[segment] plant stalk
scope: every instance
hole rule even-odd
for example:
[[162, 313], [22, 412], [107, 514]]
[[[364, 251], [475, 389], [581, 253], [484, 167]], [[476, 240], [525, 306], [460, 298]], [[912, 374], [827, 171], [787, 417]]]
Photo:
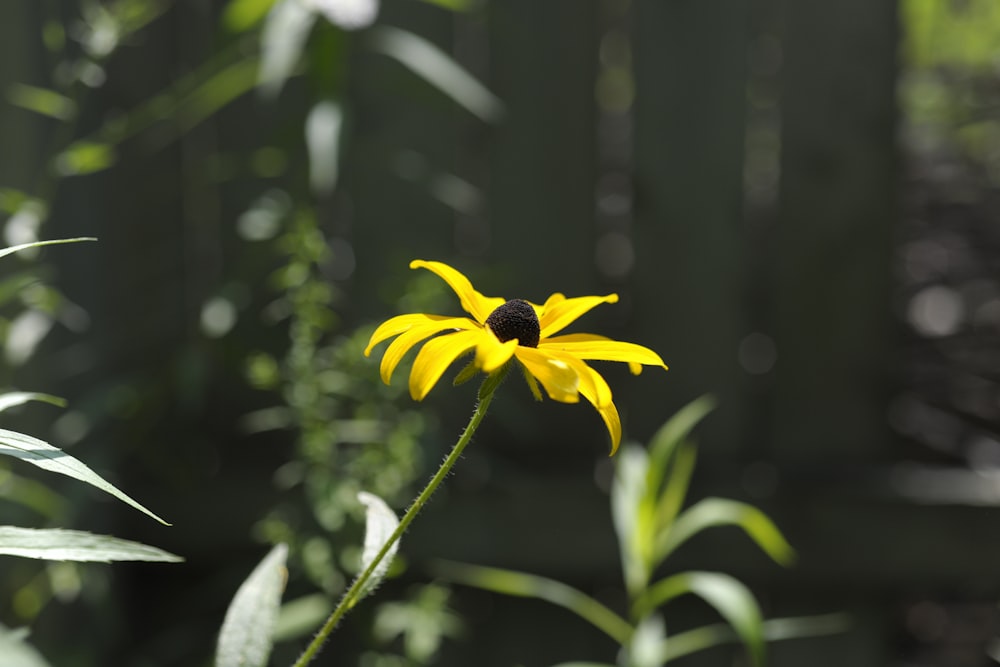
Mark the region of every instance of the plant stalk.
[[322, 627], [292, 667], [306, 667], [319, 652], [344, 615], [359, 601], [359, 594], [379, 564], [385, 557], [392, 545], [396, 543], [416, 516], [420, 512], [460, 458], [462, 453], [483, 420], [497, 388], [502, 381], [509, 367], [509, 363], [486, 378], [479, 390], [477, 403], [469, 422], [458, 440], [437, 471], [400, 520], [399, 524], [374, 559], [356, 579], [347, 591]]

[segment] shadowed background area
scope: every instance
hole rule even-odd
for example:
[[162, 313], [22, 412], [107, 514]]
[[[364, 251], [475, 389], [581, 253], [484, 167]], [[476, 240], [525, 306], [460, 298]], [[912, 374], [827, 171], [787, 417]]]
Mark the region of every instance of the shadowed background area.
[[[799, 554], [789, 569], [769, 561], [738, 531], [707, 531], [684, 548], [666, 569], [725, 570], [749, 584], [769, 618], [847, 612], [852, 620], [843, 632], [774, 644], [771, 665], [955, 667], [993, 664], [1000, 626], [1000, 136], [1000, 11], [991, 0], [547, 0], [398, 0], [306, 3], [293, 0], [8, 0], [0, 5], [0, 222], [6, 246], [48, 237], [97, 236], [99, 243], [55, 247], [2, 264], [3, 385], [65, 397], [66, 409], [41, 404], [2, 414], [5, 424], [63, 447], [175, 525], [165, 528], [77, 483], [45, 480], [12, 461], [0, 461], [0, 523], [73, 527], [148, 542], [185, 557], [184, 564], [71, 565], [3, 558], [0, 564], [0, 624], [31, 627], [33, 644], [58, 667], [208, 665], [228, 600], [271, 543], [290, 543], [288, 600], [304, 599], [302, 627], [287, 627], [271, 664], [289, 664], [355, 565], [363, 530], [355, 492], [372, 490], [401, 511], [459, 434], [475, 401], [475, 383], [450, 388], [451, 373], [418, 405], [406, 395], [406, 362], [386, 388], [362, 351], [374, 324], [402, 312], [460, 314], [457, 300], [435, 276], [406, 268], [412, 258], [444, 261], [463, 271], [483, 294], [541, 302], [550, 294], [620, 294], [572, 327], [650, 346], [671, 366], [639, 375], [598, 363], [613, 389], [628, 440], [645, 443], [672, 413], [706, 392], [719, 403], [697, 432], [700, 455], [690, 497], [722, 495], [755, 503], [775, 521]], [[437, 558], [523, 570], [568, 582], [620, 612], [625, 600], [607, 496], [612, 472], [603, 424], [590, 406], [533, 401], [522, 381], [510, 379], [455, 473], [403, 540], [397, 573], [345, 623], [316, 664], [543, 666], [573, 660], [614, 663], [619, 647], [561, 608], [433, 582]], [[665, 614], [670, 632], [718, 620], [709, 607], [684, 600]], [[678, 665], [747, 664], [741, 647], [728, 645], [677, 660]]]

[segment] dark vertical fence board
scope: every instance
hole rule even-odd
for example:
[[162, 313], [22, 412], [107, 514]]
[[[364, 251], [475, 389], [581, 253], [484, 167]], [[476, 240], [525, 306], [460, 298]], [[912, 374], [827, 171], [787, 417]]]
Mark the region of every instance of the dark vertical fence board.
[[[384, 290], [389, 276], [398, 276], [413, 258], [453, 261], [455, 211], [433, 197], [429, 184], [440, 173], [453, 173], [457, 128], [472, 120], [468, 112], [457, 107], [451, 99], [395, 60], [369, 49], [362, 38], [354, 42], [346, 102], [350, 120], [347, 157], [341, 168], [349, 203], [338, 215], [349, 217], [357, 262], [353, 291], [358, 311], [364, 318], [384, 317]], [[389, 25], [413, 32], [447, 53], [451, 51], [453, 15], [422, 3], [398, 3], [389, 6], [383, 18]]]
[[633, 432], [645, 438], [667, 413], [705, 392], [718, 392], [725, 403], [711, 424], [713, 447], [737, 448], [742, 410], [737, 388], [743, 377], [737, 363], [737, 348], [744, 324], [741, 312], [741, 221], [745, 94], [745, 56], [748, 37], [748, 10], [746, 2], [703, 0], [637, 2], [635, 33], [637, 92], [635, 112], [636, 217], [635, 242], [637, 259], [634, 280], [636, 338], [660, 351], [672, 367], [667, 380], [648, 372], [638, 381], [634, 393], [652, 396], [632, 422]]
[[7, 92], [11, 84], [18, 83], [45, 86], [45, 82], [36, 78], [40, 68], [37, 56], [41, 54], [38, 35], [31, 32], [31, 27], [39, 23], [35, 15], [39, 8], [22, 2], [0, 2], [0, 97], [0, 140], [4, 149], [0, 153], [0, 187], [8, 187], [31, 190], [40, 166], [39, 152], [42, 123], [54, 124], [58, 121], [41, 118], [29, 111], [15, 107], [7, 102]]
[[540, 3], [534, 0], [514, 0], [491, 4], [490, 18], [491, 60], [491, 85], [505, 103], [508, 115], [497, 129], [491, 149], [492, 161], [489, 210], [494, 262], [512, 273], [505, 285], [529, 298], [542, 299], [554, 290], [583, 293], [594, 288], [594, 224], [595, 126], [594, 80], [597, 60], [596, 0], [562, 0]]
[[887, 450], [885, 403], [887, 397], [889, 242], [895, 204], [893, 139], [896, 33], [895, 2], [788, 0], [784, 61], [783, 140], [781, 196], [776, 263], [776, 333], [778, 352], [773, 446], [782, 460], [871, 460]]

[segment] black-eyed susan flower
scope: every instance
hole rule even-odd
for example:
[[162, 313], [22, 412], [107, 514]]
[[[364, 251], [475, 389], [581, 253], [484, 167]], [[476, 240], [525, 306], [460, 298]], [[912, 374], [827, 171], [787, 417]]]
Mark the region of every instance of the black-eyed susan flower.
[[621, 439], [621, 421], [607, 382], [586, 361], [601, 360], [627, 363], [633, 374], [639, 374], [643, 365], [667, 367], [657, 353], [643, 346], [585, 333], [555, 335], [600, 303], [617, 303], [617, 294], [568, 298], [559, 293], [553, 294], [541, 306], [522, 300], [485, 296], [474, 289], [468, 279], [457, 270], [441, 262], [413, 260], [410, 269], [425, 268], [442, 278], [457, 295], [463, 308], [473, 319], [416, 313], [396, 316], [381, 324], [372, 335], [365, 351], [366, 357], [378, 343], [396, 337], [383, 353], [380, 369], [381, 378], [387, 385], [400, 361], [411, 348], [426, 341], [414, 360], [409, 380], [410, 396], [419, 401], [426, 396], [453, 362], [464, 354], [475, 351], [474, 367], [492, 375], [513, 358], [519, 363], [534, 395], [540, 400], [539, 382], [551, 399], [566, 403], [577, 403], [581, 394], [596, 408], [608, 429], [615, 454]]

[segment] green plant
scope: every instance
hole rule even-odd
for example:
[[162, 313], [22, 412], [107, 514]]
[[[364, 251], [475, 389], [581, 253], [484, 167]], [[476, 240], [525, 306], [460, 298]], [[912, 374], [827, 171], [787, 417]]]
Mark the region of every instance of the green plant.
[[[55, 528], [30, 528], [15, 526], [0, 526], [0, 555], [56, 561], [91, 562], [142, 561], [180, 562], [182, 558], [155, 547], [106, 535], [97, 535], [84, 531]], [[81, 461], [62, 450], [34, 437], [13, 430], [0, 429], [0, 455], [12, 457], [47, 471], [67, 476], [94, 486], [165, 525], [170, 525], [99, 475]], [[26, 633], [9, 632], [0, 627], [0, 654], [17, 656], [18, 664], [44, 666], [44, 661], [25, 641]], [[0, 412], [35, 400], [62, 406], [62, 400], [46, 394], [13, 391], [0, 394]], [[0, 258], [22, 250], [48, 245], [95, 240], [89, 237], [27, 243], [0, 250]], [[9, 477], [0, 488], [0, 496], [18, 503], [17, 485], [9, 484]]]
[[[705, 498], [683, 509], [696, 459], [696, 446], [689, 436], [692, 430], [715, 406], [711, 398], [702, 397], [683, 408], [660, 428], [647, 449], [630, 443], [618, 455], [611, 497], [613, 520], [620, 551], [625, 587], [630, 607], [624, 617], [585, 593], [553, 579], [516, 571], [443, 561], [434, 569], [442, 579], [508, 595], [541, 599], [570, 610], [610, 637], [621, 647], [617, 663], [622, 667], [657, 667], [688, 654], [739, 639], [745, 646], [753, 665], [759, 667], [765, 663], [765, 641], [842, 631], [847, 620], [840, 614], [764, 620], [755, 596], [743, 583], [726, 573], [703, 571], [680, 572], [656, 579], [657, 570], [687, 540], [707, 529], [720, 526], [740, 527], [764, 552], [781, 565], [791, 564], [795, 553], [776, 526], [762, 511], [746, 503], [720, 498]], [[668, 636], [659, 608], [684, 595], [695, 595], [711, 605], [726, 622], [700, 627]], [[558, 667], [606, 667], [595, 663], [564, 663]]]

